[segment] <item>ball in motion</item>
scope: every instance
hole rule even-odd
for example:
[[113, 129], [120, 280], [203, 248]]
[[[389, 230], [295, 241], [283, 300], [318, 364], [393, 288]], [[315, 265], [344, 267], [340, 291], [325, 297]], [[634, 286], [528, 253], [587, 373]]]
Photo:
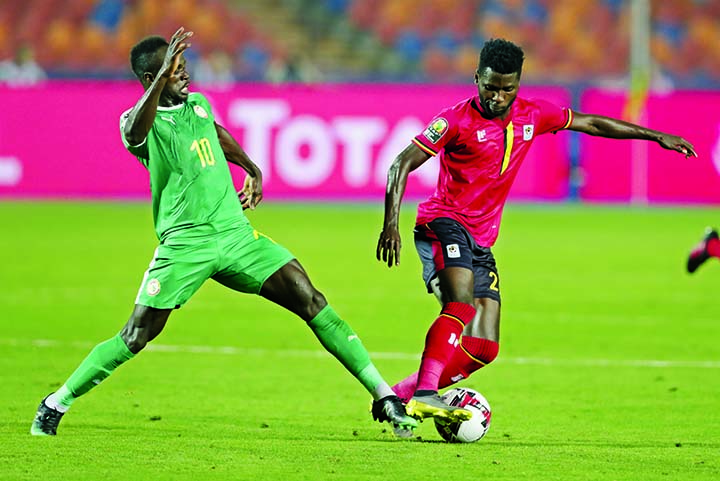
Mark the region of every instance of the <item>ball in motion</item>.
[[491, 419], [491, 409], [489, 404], [485, 397], [477, 391], [467, 388], [453, 388], [442, 395], [442, 398], [448, 405], [460, 407], [470, 410], [473, 415], [468, 421], [454, 422], [443, 421], [442, 419], [434, 418], [436, 428], [441, 437], [448, 442], [455, 443], [470, 443], [475, 442], [484, 437], [490, 427]]

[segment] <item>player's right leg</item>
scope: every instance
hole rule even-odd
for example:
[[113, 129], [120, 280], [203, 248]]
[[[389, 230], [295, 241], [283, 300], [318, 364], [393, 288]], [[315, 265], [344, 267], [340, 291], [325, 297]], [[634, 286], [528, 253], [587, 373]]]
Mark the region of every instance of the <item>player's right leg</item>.
[[[475, 298], [475, 304], [477, 314], [471, 323], [466, 326], [458, 344], [440, 377], [438, 387], [442, 389], [468, 378], [472, 373], [486, 366], [495, 360], [499, 350], [498, 335], [499, 331], [500, 303], [494, 299], [484, 298]], [[415, 372], [391, 387], [400, 398], [407, 402], [411, 399], [417, 387], [418, 372]]]
[[417, 226], [415, 230], [415, 242], [423, 264], [423, 276], [429, 289], [431, 279], [438, 278], [442, 294], [442, 310], [430, 327], [426, 335], [424, 348], [418, 373], [416, 390], [407, 405], [407, 413], [419, 419], [434, 417], [462, 420], [467, 419], [472, 415], [470, 411], [449, 406], [443, 402], [438, 393], [440, 378], [455, 350], [464, 328], [472, 321], [477, 312], [473, 304], [474, 277], [473, 268], [473, 251], [474, 241], [464, 227], [454, 220], [446, 218], [438, 218], [429, 223]]
[[720, 258], [720, 241], [718, 233], [715, 229], [708, 227], [703, 238], [693, 249], [689, 255], [687, 261], [687, 270], [689, 273], [693, 273], [705, 262], [712, 257]]
[[154, 309], [146, 306], [136, 305], [131, 317], [119, 334], [95, 346], [88, 355], [59, 389], [45, 397], [40, 404], [30, 429], [31, 435], [56, 435], [58, 425], [62, 417], [76, 399], [86, 393], [106, 379], [118, 367], [143, 349], [147, 343], [159, 334], [172, 310], [168, 309]]
[[202, 284], [209, 277], [216, 254], [210, 243], [200, 242], [196, 238], [184, 240], [176, 237], [173, 241], [161, 244], [156, 251], [141, 284], [131, 317], [118, 335], [96, 346], [61, 387], [41, 402], [31, 428], [31, 435], [55, 435], [59, 421], [75, 400], [107, 378], [116, 368], [139, 352], [162, 331], [173, 308], [181, 306]]

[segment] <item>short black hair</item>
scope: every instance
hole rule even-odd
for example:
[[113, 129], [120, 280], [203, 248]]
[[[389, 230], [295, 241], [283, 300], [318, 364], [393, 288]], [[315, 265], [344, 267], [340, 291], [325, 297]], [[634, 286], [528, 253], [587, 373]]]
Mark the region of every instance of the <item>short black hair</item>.
[[131, 67], [136, 76], [142, 81], [144, 75], [147, 71], [155, 74], [159, 71], [162, 64], [155, 55], [158, 50], [169, 45], [166, 39], [160, 36], [151, 36], [145, 38], [139, 42], [131, 49], [130, 58]]
[[482, 73], [487, 68], [500, 74], [510, 74], [514, 73], [521, 74], [524, 57], [524, 52], [520, 47], [509, 41], [502, 39], [489, 39], [484, 45], [481, 51], [478, 69], [478, 73]]

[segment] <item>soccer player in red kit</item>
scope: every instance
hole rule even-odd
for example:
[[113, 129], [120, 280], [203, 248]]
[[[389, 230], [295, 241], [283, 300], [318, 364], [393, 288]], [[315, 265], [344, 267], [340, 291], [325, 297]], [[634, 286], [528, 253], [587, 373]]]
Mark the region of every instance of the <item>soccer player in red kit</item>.
[[477, 94], [441, 111], [428, 125], [397, 157], [389, 169], [385, 201], [384, 225], [378, 241], [376, 256], [390, 267], [399, 264], [401, 241], [398, 226], [401, 201], [409, 173], [436, 155], [440, 164], [437, 188], [430, 198], [419, 205], [414, 235], [416, 247], [423, 265], [423, 277], [429, 292], [434, 293], [442, 304], [440, 313], [428, 330], [419, 370], [394, 386], [393, 391], [406, 401], [408, 414], [417, 418], [436, 417], [458, 420], [470, 416], [469, 412], [448, 406], [438, 395], [438, 389], [454, 384], [494, 360], [499, 351], [500, 279], [491, 249], [498, 235], [503, 208], [515, 177], [536, 136], [565, 129], [608, 138], [652, 140], [662, 147], [690, 156], [697, 156], [692, 145], [682, 138], [616, 119], [576, 112], [543, 100], [517, 97], [524, 57], [522, 48], [506, 40], [494, 39], [484, 43], [474, 81], [478, 89]]
[[712, 257], [720, 259], [720, 237], [716, 229], [708, 227], [703, 238], [692, 250], [687, 259], [687, 269], [688, 273], [694, 273], [701, 265]]

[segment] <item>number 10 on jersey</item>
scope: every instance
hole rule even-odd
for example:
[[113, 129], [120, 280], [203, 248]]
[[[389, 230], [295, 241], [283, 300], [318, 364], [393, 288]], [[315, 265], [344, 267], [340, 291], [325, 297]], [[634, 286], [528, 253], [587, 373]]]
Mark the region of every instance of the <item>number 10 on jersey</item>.
[[199, 140], [194, 140], [191, 145], [190, 150], [196, 152], [200, 160], [201, 165], [204, 169], [207, 166], [212, 166], [215, 164], [215, 160], [214, 155], [211, 148], [209, 140], [206, 138], [202, 138]]

